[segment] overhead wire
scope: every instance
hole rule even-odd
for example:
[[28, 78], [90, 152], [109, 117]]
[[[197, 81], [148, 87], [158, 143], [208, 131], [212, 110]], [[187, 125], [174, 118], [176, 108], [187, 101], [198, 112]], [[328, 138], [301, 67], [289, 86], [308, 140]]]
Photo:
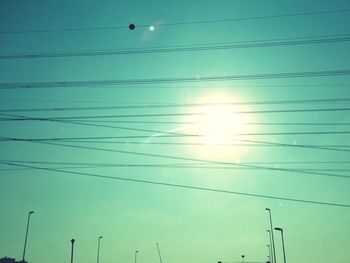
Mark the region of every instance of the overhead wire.
[[302, 78], [341, 76], [346, 76], [350, 75], [350, 69], [340, 69], [338, 70], [308, 71], [298, 72], [267, 73], [253, 74], [222, 75], [220, 76], [203, 76], [181, 77], [158, 78], [138, 79], [125, 79], [103, 80], [70, 81], [35, 82], [2, 83], [0, 83], [0, 89], [19, 89], [42, 88], [51, 88], [74, 87], [97, 86], [120, 86], [139, 85], [160, 84], [183, 83], [209, 82], [222, 81], [226, 81], [268, 79], [279, 79]]
[[[58, 165], [56, 164], [63, 165], [88, 165], [92, 166], [97, 165], [124, 165], [124, 164], [108, 163], [102, 162], [104, 163], [88, 162], [76, 162], [50, 161], [24, 160], [4, 159], [0, 159], [0, 161], [6, 162], [17, 163], [41, 164], [45, 164], [52, 165], [50, 164]], [[267, 164], [272, 165], [294, 165], [301, 164], [306, 165], [315, 164], [319, 165], [330, 164], [350, 164], [350, 161], [268, 161], [264, 162], [263, 160], [259, 162], [240, 162], [243, 164], [251, 164], [256, 165]], [[180, 166], [199, 165], [203, 166], [202, 162], [188, 162], [184, 163], [163, 163], [160, 165], [176, 165]], [[146, 164], [135, 164], [138, 165], [148, 165]], [[136, 165], [134, 164], [125, 164], [127, 165]], [[161, 164], [157, 163], [156, 166]], [[214, 165], [212, 164], [205, 164], [208, 165]]]
[[350, 37], [336, 37], [332, 38], [321, 38], [317, 39], [295, 40], [266, 41], [258, 42], [254, 41], [251, 43], [239, 43], [209, 44], [211, 45], [206, 44], [190, 46], [158, 47], [150, 48], [128, 49], [108, 49], [98, 50], [76, 51], [67, 51], [41, 52], [19, 53], [0, 54], [0, 59], [27, 59], [50, 58], [69, 57], [104, 56], [150, 54], [184, 52], [192, 52], [236, 49], [257, 48], [261, 48], [285, 46], [308, 45], [333, 43], [348, 42], [350, 41]]
[[285, 197], [275, 196], [269, 195], [235, 191], [220, 189], [190, 185], [179, 184], [171, 183], [156, 181], [136, 179], [130, 178], [110, 176], [83, 172], [71, 171], [41, 167], [29, 165], [17, 164], [6, 162], [1, 162], [2, 164], [6, 164], [11, 166], [32, 168], [34, 169], [55, 172], [69, 174], [85, 176], [89, 177], [121, 181], [130, 182], [140, 183], [152, 185], [172, 187], [204, 191], [244, 196], [257, 198], [261, 198], [277, 200], [311, 204], [346, 208], [350, 208], [350, 204], [327, 202], [311, 200]]
[[112, 106], [99, 106], [77, 107], [64, 107], [30, 108], [0, 109], [0, 112], [32, 112], [53, 111], [57, 112], [66, 111], [103, 110], [135, 109], [167, 108], [199, 107], [208, 106], [227, 106], [231, 105], [235, 106], [240, 105], [280, 105], [314, 103], [333, 103], [350, 102], [350, 98], [346, 97], [340, 98], [333, 98], [311, 99], [280, 100], [254, 101], [249, 101], [241, 102], [243, 101], [223, 102], [201, 103], [159, 103], [157, 104], [153, 103], [135, 104]]
[[[203, 112], [182, 112], [180, 113], [157, 113], [135, 114], [129, 114], [107, 115], [99, 115], [77, 116], [67, 116], [45, 117], [10, 117], [12, 116], [16, 116], [12, 114], [0, 113], [0, 115], [9, 117], [4, 118], [0, 118], [0, 121], [49, 121], [66, 120], [70, 120], [81, 121], [85, 119], [97, 119], [120, 118], [133, 118], [154, 117], [158, 117], [193, 116], [206, 114]], [[236, 111], [235, 114], [261, 114], [284, 113], [289, 113], [324, 112], [328, 112], [349, 111], [350, 108], [316, 108], [314, 109], [306, 108], [304, 109], [290, 109], [268, 110], [254, 110]]]
[[[115, 126], [85, 123], [70, 121], [57, 120], [45, 119], [45, 121], [51, 121], [64, 123], [81, 125], [97, 127], [110, 128], [118, 129], [135, 131], [150, 132], [154, 133], [158, 135], [169, 135], [169, 137], [200, 137], [204, 135], [198, 134], [191, 134], [180, 132], [168, 131], [164, 131], [126, 127]], [[302, 145], [297, 144], [277, 143], [272, 142], [260, 141], [244, 140], [240, 139], [239, 141], [262, 144], [264, 145], [277, 146], [304, 148], [323, 150], [339, 151], [346, 152], [350, 151], [347, 149], [343, 149], [327, 147], [322, 146]], [[346, 134], [350, 133], [349, 131], [311, 131], [307, 132], [289, 132], [257, 133], [251, 133], [237, 134], [238, 136], [253, 135], [295, 135], [318, 134]], [[50, 138], [53, 140], [63, 140], [73, 142], [78, 138], [70, 138], [66, 139], [58, 138]], [[184, 145], [184, 143], [169, 143], [163, 142], [158, 144], [177, 145]], [[29, 139], [30, 140], [46, 141], [51, 139]], [[6, 115], [21, 117], [26, 117], [28, 116], [18, 115], [3, 114]], [[0, 141], [6, 141], [6, 139], [0, 137]], [[90, 140], [94, 137], [88, 137], [87, 140]], [[107, 137], [97, 137], [97, 139], [105, 138]], [[16, 138], [16, 140], [25, 140], [27, 139], [22, 139]], [[84, 138], [80, 138], [79, 140], [84, 140]], [[86, 140], [82, 142], [86, 142]], [[186, 144], [189, 145], [189, 143]]]
[[[76, 143], [102, 144], [113, 144], [136, 145], [161, 145], [184, 146], [211, 146], [230, 147], [234, 146], [235, 147], [285, 147], [304, 148], [308, 148], [312, 149], [323, 150], [340, 151], [349, 152], [349, 150], [344, 148], [350, 148], [350, 145], [334, 144], [329, 145], [329, 144], [323, 145], [325, 144], [298, 144], [278, 143], [266, 142], [260, 141], [260, 143], [227, 143], [223, 144], [217, 143], [212, 143], [208, 144], [204, 143], [182, 142], [166, 142], [144, 141], [118, 141], [112, 140], [108, 141], [96, 140], [75, 140], [67, 139], [69, 140], [64, 140], [65, 142]], [[248, 140], [237, 139], [237, 141], [246, 141]]]
[[[281, 14], [260, 16], [243, 17], [239, 17], [220, 19], [198, 20], [193, 21], [189, 21], [169, 22], [157, 23], [156, 26], [171, 26], [186, 25], [205, 24], [220, 23], [229, 22], [248, 21], [272, 19], [291, 17], [307, 16], [312, 15], [318, 15], [346, 13], [350, 12], [350, 9], [340, 9], [336, 10], [313, 11], [309, 12], [301, 12], [285, 14]], [[68, 28], [46, 29], [23, 30], [0, 31], [0, 34], [25, 34], [32, 33], [67, 32], [83, 31], [102, 30], [119, 30], [123, 29], [128, 30], [127, 25], [119, 25], [115, 26], [84, 27]], [[136, 28], [147, 28], [153, 24], [138, 24]]]
[[[111, 136], [79, 137], [58, 137], [36, 138], [20, 138], [4, 137], [0, 137], [0, 142], [13, 141], [62, 141], [81, 140], [83, 143], [83, 140], [92, 140], [115, 139], [125, 139], [146, 138], [151, 139], [157, 138], [190, 137], [198, 137], [205, 136], [202, 134], [172, 134], [174, 135], [164, 134], [157, 135], [151, 136], [153, 135], [131, 135]], [[329, 134], [331, 135], [350, 134], [350, 131], [304, 131], [302, 132], [267, 132], [245, 133], [239, 133], [234, 135], [239, 136], [277, 136], [298, 135], [322, 135]]]
[[[71, 121], [53, 120], [47, 119], [47, 121], [55, 121], [63, 123], [82, 125], [88, 126], [119, 129], [135, 131], [150, 132], [157, 134], [157, 137], [170, 135], [166, 137], [200, 137], [204, 135], [199, 134], [192, 134], [180, 132], [168, 131], [164, 131], [126, 127], [115, 126], [95, 124], [75, 122]], [[329, 150], [334, 151], [349, 152], [350, 150], [346, 149], [333, 148], [324, 146], [302, 145], [298, 144], [276, 143], [272, 142], [260, 141], [245, 140], [239, 139], [239, 141], [253, 143], [260, 145], [279, 146], [289, 147], [304, 148], [322, 150]], [[288, 135], [325, 134], [346, 134], [350, 133], [346, 131], [327, 131], [329, 132], [321, 131], [300, 132], [266, 133], [252, 133], [236, 134], [237, 136], [254, 135]], [[59, 141], [79, 142], [77, 138], [51, 138], [46, 139], [29, 139], [27, 140], [47, 141], [54, 140], [54, 141], [61, 140]], [[169, 142], [149, 142], [146, 144], [171, 145], [202, 145], [204, 144]], [[94, 137], [80, 137], [79, 140], [84, 143], [89, 142], [88, 140], [94, 139]], [[121, 143], [121, 142], [115, 142], [111, 141], [105, 142], [97, 141], [99, 143]], [[107, 137], [97, 137], [98, 141], [102, 138], [104, 139]], [[7, 141], [0, 137], [0, 141]], [[22, 139], [16, 138], [17, 141], [27, 139]], [[13, 115], [19, 117], [26, 117], [24, 116]], [[237, 144], [226, 145], [230, 146], [234, 145], [237, 146]], [[135, 142], [130, 142], [130, 144], [135, 144]], [[125, 144], [129, 142], [122, 142]], [[112, 138], [116, 140], [116, 137]], [[136, 144], [140, 144], [142, 144], [139, 142]], [[252, 146], [250, 143], [248, 146]], [[117, 138], [121, 139], [119, 136]], [[96, 141], [91, 142], [96, 143]], [[134, 136], [131, 138], [135, 138]]]
[[[111, 163], [71, 162], [44, 161], [34, 161], [12, 160], [0, 160], [4, 162], [19, 163], [29, 164], [52, 165], [70, 165], [68, 166], [51, 167], [49, 168], [66, 169], [97, 168], [162, 168], [189, 169], [193, 168], [198, 169], [213, 169], [236, 170], [260, 170], [256, 168], [224, 166], [210, 165], [208, 164], [204, 165], [200, 163], [160, 163], [162, 164], [149, 163], [145, 164], [145, 163], [134, 164], [128, 163]], [[299, 168], [294, 168], [295, 170], [316, 171], [337, 171], [346, 172], [350, 171], [350, 168], [307, 168], [303, 167], [303, 168], [297, 167]], [[25, 170], [32, 170], [32, 168], [2, 168], [0, 171]], [[286, 164], [295, 164], [293, 161]], [[309, 162], [308, 164], [315, 164], [315, 162]], [[278, 165], [279, 161], [272, 164]], [[316, 162], [316, 164], [320, 165], [320, 162]], [[253, 163], [244, 163], [247, 164], [255, 164]], [[338, 161], [334, 163], [339, 164]], [[345, 163], [349, 164], [350, 162]]]
[[[346, 122], [246, 122], [245, 125], [267, 126], [349, 126], [350, 124], [350, 123]], [[193, 124], [196, 122], [190, 121], [148, 121], [126, 120], [79, 120], [79, 122], [94, 123], [118, 123], [139, 124]]]
[[[67, 121], [57, 120], [57, 122], [62, 122], [64, 123], [81, 125], [97, 127], [112, 128], [126, 130], [139, 131], [146, 132], [150, 132], [154, 133], [158, 135], [168, 135], [174, 137], [200, 137], [204, 135], [199, 134], [191, 134], [179, 132], [169, 131], [164, 131], [145, 129], [125, 127], [105, 125], [85, 123], [76, 122], [72, 121]], [[343, 152], [350, 152], [350, 149], [337, 148], [321, 146], [303, 145], [297, 144], [277, 143], [273, 142], [245, 140], [239, 139], [239, 141], [272, 146], [280, 146], [289, 147], [302, 148], [322, 150], [336, 151]], [[322, 131], [312, 132], [289, 132], [259, 133], [253, 133], [237, 134], [237, 136], [256, 135], [295, 135], [318, 134], [346, 134], [350, 133], [350, 132], [346, 131], [327, 131], [329, 132]], [[188, 145], [191, 143], [169, 143], [163, 142], [158, 145]], [[65, 141], [75, 142], [74, 139], [65, 139]], [[31, 139], [29, 140], [45, 141], [49, 140]], [[61, 140], [58, 138], [53, 138], [54, 141]], [[7, 141], [0, 137], [0, 141]], [[13, 115], [19, 117], [27, 117], [23, 116]], [[17, 138], [16, 138], [17, 141], [22, 140]], [[51, 121], [49, 118], [47, 121]], [[91, 137], [87, 139], [91, 140]], [[8, 113], [4, 115], [9, 115]], [[82, 142], [86, 142], [86, 140]], [[194, 143], [191, 144], [194, 145]]]
[[102, 148], [87, 146], [67, 144], [54, 142], [42, 141], [34, 141], [30, 140], [26, 142], [46, 145], [50, 145], [62, 147], [73, 148], [78, 149], [99, 151], [116, 153], [130, 155], [166, 159], [196, 162], [225, 165], [230, 165], [238, 167], [258, 168], [262, 170], [269, 171], [275, 171], [291, 173], [307, 174], [312, 175], [324, 176], [333, 177], [337, 177], [345, 179], [350, 179], [350, 176], [330, 173], [324, 173], [292, 169], [288, 168], [280, 168], [263, 166], [255, 165], [250, 165], [232, 162], [217, 161], [213, 160], [179, 156], [160, 154], [139, 152], [123, 150], [112, 149]]

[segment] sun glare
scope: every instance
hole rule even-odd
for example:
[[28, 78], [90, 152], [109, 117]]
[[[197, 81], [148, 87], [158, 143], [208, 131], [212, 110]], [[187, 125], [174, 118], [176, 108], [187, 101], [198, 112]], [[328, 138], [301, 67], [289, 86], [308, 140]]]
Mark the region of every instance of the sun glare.
[[246, 131], [245, 119], [243, 114], [238, 113], [243, 110], [242, 106], [234, 103], [238, 101], [235, 100], [227, 94], [221, 94], [219, 95], [212, 95], [202, 99], [195, 103], [198, 105], [191, 110], [194, 114], [186, 118], [187, 125], [185, 129], [188, 134], [195, 135], [190, 139], [192, 144], [202, 146], [200, 149], [203, 154], [204, 151], [206, 155], [216, 155], [217, 157], [234, 153], [242, 152], [242, 148], [238, 147], [239, 139], [240, 135]]

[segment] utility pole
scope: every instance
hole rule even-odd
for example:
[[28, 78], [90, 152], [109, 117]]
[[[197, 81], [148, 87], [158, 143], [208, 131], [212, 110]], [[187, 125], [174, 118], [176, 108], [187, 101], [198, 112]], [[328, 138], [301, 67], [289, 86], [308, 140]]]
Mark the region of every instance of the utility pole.
[[99, 263], [99, 259], [100, 249], [100, 241], [102, 237], [103, 239], [103, 236], [99, 236], [98, 238], [98, 242], [97, 255], [97, 263]]
[[274, 259], [273, 262], [276, 263], [277, 263], [275, 249], [274, 236], [273, 231], [272, 218], [271, 213], [271, 209], [269, 208], [264, 209], [267, 211], [268, 211], [269, 215], [270, 223], [270, 228], [272, 240], [272, 244], [273, 258]]
[[159, 245], [160, 244], [156, 243], [159, 257], [160, 261], [160, 263], [163, 263], [162, 260], [160, 251], [159, 246]]
[[22, 260], [24, 263], [25, 259], [25, 255], [27, 242], [27, 240], [29, 229], [30, 219], [31, 215], [35, 212], [34, 211], [30, 211], [28, 214], [27, 223], [26, 230], [25, 239], [23, 253]]
[[71, 239], [71, 263], [73, 263], [73, 259], [74, 245], [75, 239]]

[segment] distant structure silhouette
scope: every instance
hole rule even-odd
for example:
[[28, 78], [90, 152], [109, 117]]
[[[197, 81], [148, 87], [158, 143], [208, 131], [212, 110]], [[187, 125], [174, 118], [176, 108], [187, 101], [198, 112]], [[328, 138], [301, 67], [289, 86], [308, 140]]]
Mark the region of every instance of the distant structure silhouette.
[[1, 258], [0, 259], [0, 263], [29, 263], [26, 261], [22, 261], [24, 260], [17, 261], [13, 258], [5, 257]]

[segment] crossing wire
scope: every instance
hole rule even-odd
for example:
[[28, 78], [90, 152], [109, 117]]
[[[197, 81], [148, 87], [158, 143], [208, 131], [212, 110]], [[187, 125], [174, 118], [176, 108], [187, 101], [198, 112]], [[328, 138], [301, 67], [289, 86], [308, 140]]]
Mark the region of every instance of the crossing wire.
[[244, 102], [238, 101], [234, 102], [202, 103], [174, 103], [142, 104], [110, 106], [100, 106], [78, 107], [64, 107], [42, 108], [26, 108], [4, 109], [0, 109], [0, 112], [34, 112], [53, 111], [57, 112], [66, 111], [104, 110], [134, 109], [163, 108], [203, 107], [204, 106], [224, 106], [251, 105], [282, 105], [291, 104], [330, 103], [350, 102], [350, 98], [346, 97], [344, 98], [334, 98], [312, 99], [286, 100], [280, 100], [258, 101], [250, 101]]
[[124, 55], [151, 54], [163, 53], [186, 52], [212, 51], [217, 50], [221, 50], [255, 48], [277, 47], [282, 46], [308, 45], [346, 42], [350, 42], [350, 37], [337, 37], [335, 38], [326, 38], [302, 40], [292, 40], [260, 42], [246, 43], [231, 43], [203, 45], [188, 46], [160, 47], [137, 49], [109, 49], [99, 50], [77, 51], [51, 52], [40, 52], [5, 54], [0, 54], [0, 59], [27, 59], [48, 58], [71, 57], [101, 56]]
[[[47, 121], [51, 121], [70, 124], [98, 127], [118, 129], [125, 130], [134, 131], [151, 132], [160, 135], [168, 135], [172, 137], [200, 137], [204, 135], [199, 134], [194, 134], [182, 133], [170, 131], [163, 131], [137, 128], [106, 125], [77, 122], [73, 121], [55, 120], [47, 119], [41, 119]], [[239, 141], [242, 141], [252, 143], [262, 144], [266, 146], [278, 146], [314, 149], [321, 150], [326, 150], [344, 152], [350, 152], [350, 150], [346, 149], [333, 148], [322, 146], [302, 145], [298, 145], [283, 143], [275, 143], [271, 142], [261, 141], [244, 140], [240, 139]], [[346, 131], [316, 131], [310, 132], [301, 132], [265, 133], [254, 133], [236, 134], [239, 135], [248, 136], [255, 135], [262, 135], [266, 136], [273, 135], [293, 135], [326, 134], [346, 134], [350, 133], [350, 132]], [[65, 141], [76, 142], [75, 140], [84, 140], [83, 142], [90, 142], [85, 140], [94, 139], [92, 137], [86, 138], [81, 137], [81, 138], [70, 138], [61, 139], [63, 138], [39, 139], [22, 139], [16, 138], [17, 141], [33, 140], [38, 141], [61, 140]], [[169, 143], [165, 142], [159, 143], [150, 142], [149, 144], [168, 145], [190, 145], [190, 143]], [[2, 114], [7, 116], [24, 117], [28, 117], [26, 116], [20, 115]], [[0, 141], [5, 141], [10, 139], [0, 138]], [[112, 143], [110, 142], [99, 142], [97, 143]], [[99, 136], [98, 139], [102, 139]], [[13, 138], [9, 140], [14, 140]]]
[[[246, 125], [268, 126], [349, 126], [350, 124], [350, 123], [346, 122], [247, 122]], [[127, 121], [119, 120], [79, 120], [79, 122], [92, 123], [118, 123], [139, 124], [193, 124], [196, 122], [190, 121], [137, 121], [131, 120]]]
[[[100, 144], [111, 144], [134, 145], [152, 145], [189, 146], [208, 146], [231, 147], [280, 147], [301, 148], [305, 149], [326, 150], [331, 151], [346, 152], [350, 152], [350, 150], [345, 148], [350, 148], [350, 145], [340, 145], [342, 144], [335, 145], [331, 145], [301, 144], [276, 143], [259, 141], [261, 143], [235, 143], [215, 144], [211, 143], [209, 144], [201, 143], [179, 142], [170, 142], [138, 141], [117, 141], [111, 140], [113, 141], [91, 140], [74, 140], [69, 139], [65, 140], [61, 140], [61, 141], [73, 143], [77, 143]], [[238, 139], [237, 141], [248, 141], [246, 140], [242, 140]], [[0, 142], [2, 141], [0, 138]]]
[[[257, 21], [269, 19], [275, 19], [282, 18], [293, 17], [318, 15], [346, 13], [350, 12], [350, 9], [340, 9], [336, 10], [331, 10], [317, 11], [303, 12], [284, 14], [268, 15], [262, 16], [240, 17], [228, 18], [222, 19], [200, 20], [194, 21], [166, 22], [161, 23], [153, 26], [167, 26], [190, 25], [203, 24], [222, 23], [229, 22], [248, 21], [252, 21], [257, 20]], [[128, 30], [127, 25], [120, 25], [116, 26], [111, 26], [89, 27], [63, 28], [55, 29], [46, 29], [24, 30], [0, 31], [0, 34], [25, 34], [32, 33], [67, 32], [81, 31], [104, 30], [122, 30], [120, 29]], [[141, 24], [136, 26], [138, 28], [147, 28], [153, 25], [151, 24]]]
[[[45, 117], [32, 117], [20, 115], [16, 115], [4, 113], [0, 113], [1, 116], [6, 116], [6, 118], [0, 118], [0, 121], [46, 121], [69, 120], [73, 120], [80, 121], [88, 119], [97, 119], [120, 118], [132, 118], [155, 117], [169, 117], [188, 116], [205, 115], [205, 112], [183, 112], [179, 113], [161, 113], [139, 114], [129, 114], [107, 115], [99, 115], [77, 116], [67, 116]], [[313, 109], [294, 109], [272, 110], [263, 110], [241, 111], [236, 111], [235, 114], [265, 114], [286, 113], [290, 113], [323, 112], [328, 112], [349, 111], [350, 108], [317, 108]]]
[[130, 155], [148, 157], [153, 157], [157, 158], [166, 159], [196, 162], [225, 165], [231, 165], [236, 167], [240, 167], [255, 168], [267, 171], [276, 171], [292, 173], [305, 174], [323, 176], [333, 177], [337, 177], [345, 179], [350, 179], [350, 177], [345, 175], [336, 174], [328, 173], [324, 173], [308, 171], [291, 169], [287, 168], [280, 168], [263, 166], [246, 164], [237, 163], [233, 162], [215, 161], [207, 159], [193, 158], [189, 157], [168, 155], [151, 153], [146, 153], [130, 151], [122, 150], [110, 149], [93, 147], [87, 146], [67, 144], [59, 143], [55, 142], [39, 141], [28, 140], [27, 142], [39, 144], [56, 146], [77, 149], [86, 150], [90, 150], [116, 153]]
[[[70, 165], [68, 166], [51, 167], [49, 168], [66, 169], [70, 169], [93, 168], [159, 168], [192, 169], [213, 169], [236, 170], [260, 170], [256, 168], [235, 167], [229, 166], [225, 166], [205, 165], [198, 163], [175, 163], [149, 164], [135, 164], [125, 163], [121, 164], [115, 163], [101, 163], [79, 162], [68, 162], [46, 161], [34, 161], [4, 160], [0, 160], [4, 162], [19, 163], [29, 164], [54, 165]], [[350, 171], [350, 169], [348, 168], [301, 168], [299, 167], [294, 170], [315, 171], [335, 171], [346, 172]], [[32, 168], [2, 168], [0, 171], [27, 170], [32, 170]], [[310, 162], [306, 164], [310, 164], [319, 163], [321, 162]], [[273, 164], [279, 164], [277, 161]], [[287, 164], [295, 164], [294, 162]]]
[[350, 208], [350, 204], [327, 202], [311, 200], [294, 198], [285, 197], [268, 195], [234, 191], [214, 188], [196, 186], [192, 185], [188, 185], [171, 183], [156, 181], [136, 179], [121, 177], [117, 177], [91, 173], [72, 171], [43, 167], [28, 165], [18, 164], [7, 162], [0, 162], [0, 163], [5, 164], [12, 166], [21, 167], [31, 168], [39, 170], [49, 171], [53, 172], [69, 174], [103, 179], [114, 180], [152, 185], [172, 187], [186, 189], [205, 191], [217, 193], [222, 193], [227, 194], [244, 196], [256, 198], [260, 198], [278, 200], [292, 202], [310, 204], [328, 206], [337, 207]]
[[206, 76], [202, 77], [198, 76], [187, 77], [167, 78], [132, 79], [99, 80], [73, 81], [64, 81], [42, 82], [29, 82], [7, 83], [0, 83], [0, 89], [19, 89], [42, 88], [76, 87], [95, 86], [104, 85], [108, 86], [139, 85], [160, 84], [183, 83], [209, 82], [222, 81], [228, 81], [266, 79], [278, 79], [301, 78], [323, 77], [340, 76], [346, 76], [350, 75], [350, 69], [342, 69], [338, 70], [315, 71], [293, 72], [271, 73], [250, 74], [215, 76]]

